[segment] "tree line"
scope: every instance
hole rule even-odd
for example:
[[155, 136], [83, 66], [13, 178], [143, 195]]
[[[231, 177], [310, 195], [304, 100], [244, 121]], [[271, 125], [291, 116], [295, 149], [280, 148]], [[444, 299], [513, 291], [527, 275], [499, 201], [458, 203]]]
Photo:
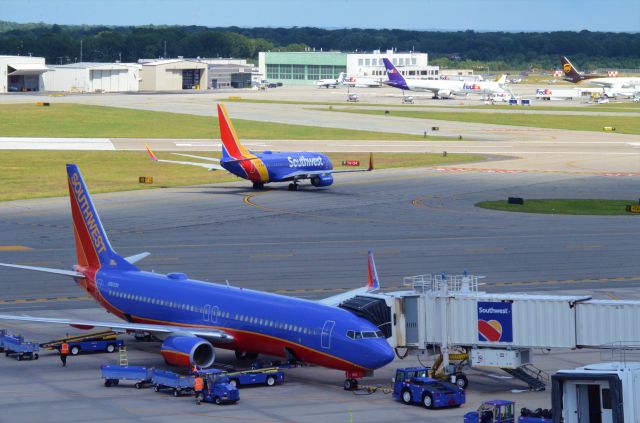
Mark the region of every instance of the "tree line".
[[134, 62], [141, 58], [178, 57], [228, 57], [256, 59], [259, 51], [332, 51], [357, 52], [393, 49], [400, 51], [429, 52], [431, 63], [446, 67], [467, 67], [478, 68], [489, 67], [491, 71], [505, 69], [554, 68], [559, 66], [558, 55], [568, 55], [579, 68], [640, 68], [640, 33], [622, 33], [582, 31], [576, 32], [565, 31], [532, 33], [458, 31], [454, 32], [397, 30], [393, 29], [325, 29], [305, 27], [281, 28], [242, 28], [238, 27], [210, 28], [199, 26], [77, 26], [41, 24], [22, 24], [0, 21], [0, 54], [42, 56], [51, 64], [63, 64], [81, 61], [110, 62], [115, 61]]

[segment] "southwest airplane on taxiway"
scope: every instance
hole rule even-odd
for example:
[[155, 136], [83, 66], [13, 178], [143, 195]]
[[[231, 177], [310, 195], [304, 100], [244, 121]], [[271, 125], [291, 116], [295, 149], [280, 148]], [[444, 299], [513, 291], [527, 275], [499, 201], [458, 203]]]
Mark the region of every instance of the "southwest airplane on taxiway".
[[168, 364], [183, 366], [196, 365], [204, 368], [214, 364], [216, 347], [234, 350], [239, 358], [260, 353], [283, 357], [295, 362], [313, 364], [346, 371], [345, 389], [357, 386], [357, 379], [393, 361], [394, 352], [380, 329], [369, 321], [339, 307], [340, 303], [359, 294], [377, 291], [379, 287], [373, 256], [369, 252], [369, 278], [367, 286], [318, 301], [313, 301], [189, 279], [184, 273], [159, 274], [141, 270], [133, 264], [150, 254], [144, 253], [125, 258], [117, 254], [111, 246], [77, 165], [69, 164], [67, 169], [72, 218], [78, 263], [70, 270], [56, 269], [0, 263], [4, 266], [71, 276], [83, 288], [106, 310], [124, 321], [119, 323], [100, 321], [7, 315], [0, 315], [0, 319], [70, 325], [82, 329], [97, 327], [110, 328], [117, 332], [146, 332], [163, 341], [160, 351]]
[[371, 154], [368, 169], [334, 170], [332, 162], [326, 155], [314, 152], [277, 152], [265, 151], [261, 153], [254, 153], [246, 149], [240, 142], [223, 104], [218, 104], [218, 115], [221, 137], [222, 159], [187, 154], [173, 153], [177, 155], [214, 162], [210, 163], [165, 160], [157, 158], [147, 144], [147, 151], [153, 161], [203, 167], [209, 170], [225, 170], [237, 176], [252, 181], [254, 189], [263, 189], [266, 183], [277, 182], [290, 182], [288, 189], [292, 191], [297, 191], [299, 187], [298, 182], [308, 178], [314, 187], [325, 187], [333, 184], [333, 174], [372, 171], [374, 166]]

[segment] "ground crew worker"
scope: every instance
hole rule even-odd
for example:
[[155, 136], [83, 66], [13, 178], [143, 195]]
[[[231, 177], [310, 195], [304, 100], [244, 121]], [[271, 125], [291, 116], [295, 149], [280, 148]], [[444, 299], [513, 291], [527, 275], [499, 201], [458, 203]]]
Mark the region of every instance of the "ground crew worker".
[[63, 342], [60, 347], [60, 358], [62, 362], [62, 366], [65, 367], [66, 365], [67, 356], [69, 355], [69, 344], [65, 342]]
[[204, 381], [202, 377], [198, 376], [196, 376], [194, 382], [194, 390], [195, 394], [196, 402], [198, 406], [204, 397], [203, 393], [204, 385]]

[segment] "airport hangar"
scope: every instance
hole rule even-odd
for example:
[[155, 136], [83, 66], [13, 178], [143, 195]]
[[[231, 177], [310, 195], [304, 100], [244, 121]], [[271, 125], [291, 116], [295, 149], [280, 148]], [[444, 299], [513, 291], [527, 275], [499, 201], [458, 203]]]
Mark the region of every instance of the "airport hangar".
[[13, 92], [44, 91], [43, 74], [49, 70], [45, 65], [45, 59], [40, 57], [0, 55], [0, 93]]
[[348, 76], [362, 76], [379, 77], [386, 80], [386, 74], [382, 58], [389, 58], [398, 68], [403, 75], [416, 78], [438, 77], [440, 70], [438, 66], [428, 66], [428, 53], [406, 52], [400, 53], [390, 50], [383, 52], [376, 50], [372, 53], [354, 53], [310, 51], [306, 52], [259, 52], [259, 72], [270, 82], [280, 82], [286, 85], [313, 85], [317, 80], [337, 78], [342, 71]]

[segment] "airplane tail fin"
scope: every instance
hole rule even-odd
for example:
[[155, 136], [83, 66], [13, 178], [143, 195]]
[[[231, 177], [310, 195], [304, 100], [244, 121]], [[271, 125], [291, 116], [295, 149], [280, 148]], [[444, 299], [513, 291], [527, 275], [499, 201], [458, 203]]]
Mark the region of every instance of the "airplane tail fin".
[[496, 80], [497, 84], [500, 85], [504, 85], [506, 82], [507, 75], [506, 74], [502, 74], [501, 77]]
[[401, 85], [406, 85], [406, 82], [404, 78], [391, 62], [391, 61], [384, 57], [383, 60], [389, 81], [394, 84]]
[[137, 268], [116, 253], [111, 246], [92, 201], [88, 190], [78, 168], [75, 164], [66, 164], [72, 217], [78, 264], [82, 267], [96, 270], [102, 267], [117, 267], [123, 270], [137, 270]]
[[233, 159], [240, 160], [248, 158], [250, 155], [249, 151], [241, 144], [227, 112], [225, 105], [219, 102], [218, 107], [218, 114], [222, 147], [222, 158], [227, 159]]
[[378, 276], [372, 251], [368, 251], [368, 282], [367, 286], [368, 290], [376, 290], [380, 289], [380, 285]]
[[578, 82], [582, 79], [581, 74], [572, 64], [567, 57], [563, 56], [561, 58], [562, 69], [565, 75], [565, 79], [574, 83]]
[[338, 77], [337, 79], [337, 83], [340, 84], [342, 84], [344, 82], [345, 78], [345, 73], [343, 72], [341, 72]]

